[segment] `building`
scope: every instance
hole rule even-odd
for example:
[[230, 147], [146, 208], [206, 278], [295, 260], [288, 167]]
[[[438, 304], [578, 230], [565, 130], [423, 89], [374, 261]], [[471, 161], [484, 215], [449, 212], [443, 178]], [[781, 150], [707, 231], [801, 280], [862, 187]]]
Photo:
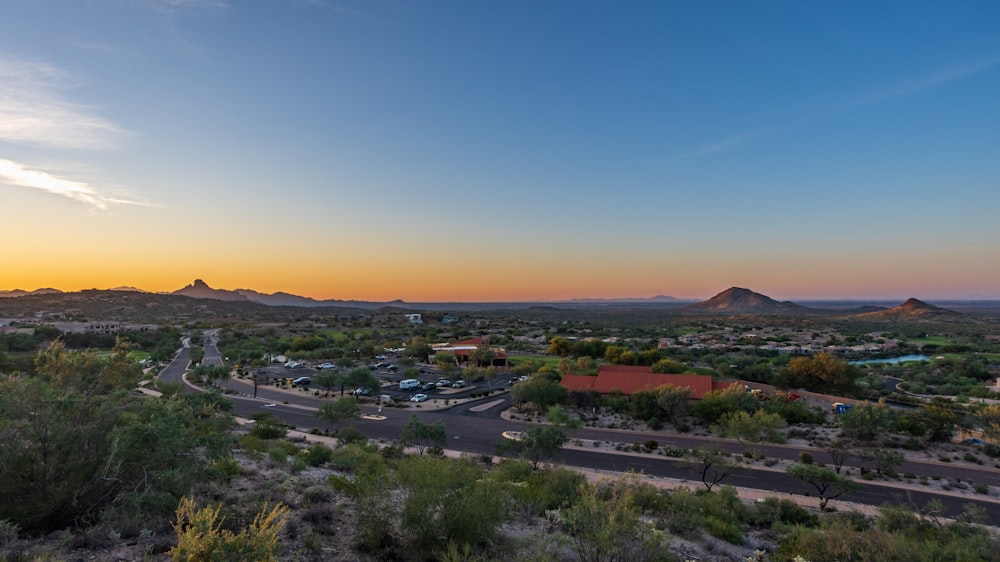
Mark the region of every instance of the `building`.
[[462, 340], [451, 343], [431, 344], [432, 352], [431, 361], [434, 361], [433, 356], [438, 353], [449, 353], [455, 356], [457, 361], [461, 364], [469, 361], [469, 355], [485, 345], [489, 347], [495, 354], [489, 365], [477, 365], [481, 367], [490, 366], [503, 369], [507, 367], [507, 358], [505, 349], [498, 347], [489, 346], [484, 342], [483, 338], [477, 337]]
[[641, 366], [611, 365], [600, 365], [597, 376], [577, 375], [564, 375], [560, 384], [570, 391], [595, 391], [602, 394], [616, 392], [628, 396], [640, 390], [650, 390], [667, 385], [690, 389], [690, 399], [702, 399], [709, 391], [725, 389], [733, 382], [714, 381], [710, 375], [690, 374], [663, 374], [653, 373], [651, 367]]

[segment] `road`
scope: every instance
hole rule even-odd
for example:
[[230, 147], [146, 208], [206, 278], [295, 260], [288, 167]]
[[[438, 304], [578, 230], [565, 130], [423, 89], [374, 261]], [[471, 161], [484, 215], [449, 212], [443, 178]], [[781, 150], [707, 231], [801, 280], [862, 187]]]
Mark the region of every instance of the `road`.
[[[425, 410], [418, 408], [382, 408], [380, 420], [362, 416], [353, 425], [369, 438], [394, 441], [400, 436], [404, 425], [416, 414], [424, 423], [442, 422], [448, 434], [445, 448], [475, 455], [494, 455], [504, 431], [522, 431], [527, 424], [501, 418], [499, 413], [509, 405], [509, 399], [495, 395], [442, 410]], [[315, 416], [315, 409], [324, 402], [310, 393], [290, 392], [259, 386], [257, 399], [251, 398], [252, 384], [236, 380], [226, 383], [239, 394], [233, 395], [235, 415], [246, 417], [266, 411], [302, 431], [336, 429]], [[652, 477], [693, 479], [694, 473], [674, 459], [656, 455], [633, 455], [566, 447], [554, 461], [570, 466], [608, 472], [636, 471]], [[1000, 524], [1000, 503], [980, 500], [969, 496], [955, 496], [865, 482], [862, 489], [850, 495], [849, 501], [877, 506], [887, 502], [923, 506], [933, 499], [940, 500], [950, 516], [962, 513], [964, 504], [973, 503], [984, 508], [992, 525]], [[634, 443], [641, 443], [656, 437], [661, 444], [684, 448], [702, 448], [709, 442], [723, 450], [742, 452], [744, 446], [736, 442], [696, 436], [653, 436], [647, 433], [591, 428], [585, 428], [572, 433], [575, 439]], [[728, 477], [725, 484], [779, 493], [804, 494], [812, 491], [808, 485], [777, 470], [745, 469]], [[1000, 473], [994, 470], [907, 461], [898, 471], [930, 476], [934, 475], [1000, 487]], [[186, 349], [182, 349], [178, 356], [159, 376], [166, 382], [179, 382], [188, 362]], [[797, 459], [800, 447], [769, 445], [763, 450], [766, 457]], [[824, 451], [809, 449], [817, 462], [829, 462]], [[364, 405], [363, 414], [376, 414], [374, 406]], [[496, 402], [492, 407], [477, 411], [476, 406]], [[210, 353], [206, 345], [206, 358], [219, 356]], [[691, 486], [701, 486], [696, 479]]]

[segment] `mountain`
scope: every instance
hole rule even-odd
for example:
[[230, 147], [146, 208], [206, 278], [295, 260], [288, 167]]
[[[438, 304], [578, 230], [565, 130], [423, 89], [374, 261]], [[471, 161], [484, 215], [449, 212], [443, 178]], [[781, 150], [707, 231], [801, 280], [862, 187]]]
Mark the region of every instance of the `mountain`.
[[10, 290], [0, 290], [0, 298], [7, 297], [18, 297], [30, 295], [47, 294], [55, 294], [63, 292], [52, 288], [40, 288], [32, 291], [26, 291], [18, 289]]
[[309, 297], [304, 297], [283, 292], [278, 292], [271, 294], [266, 294], [250, 289], [236, 289], [234, 292], [243, 296], [248, 300], [271, 306], [297, 306], [301, 307], [322, 306], [328, 304], [324, 301], [320, 301]]
[[804, 314], [814, 312], [810, 309], [790, 302], [780, 302], [766, 296], [744, 288], [732, 287], [705, 301], [684, 307], [682, 310], [703, 313], [726, 314]]
[[196, 279], [193, 283], [181, 289], [174, 291], [170, 294], [186, 296], [194, 298], [211, 299], [230, 301], [250, 301], [247, 297], [239, 292], [219, 289], [213, 289], [200, 279]]
[[958, 318], [962, 316], [960, 313], [950, 310], [929, 304], [915, 298], [910, 298], [901, 305], [892, 308], [855, 315], [858, 318], [892, 320], [923, 319], [939, 319]]

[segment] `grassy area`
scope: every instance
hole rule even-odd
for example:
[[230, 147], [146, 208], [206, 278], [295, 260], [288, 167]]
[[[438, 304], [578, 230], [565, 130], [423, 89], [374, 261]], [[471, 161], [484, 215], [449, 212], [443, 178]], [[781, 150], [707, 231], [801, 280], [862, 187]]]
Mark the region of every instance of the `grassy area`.
[[526, 360], [539, 360], [543, 362], [545, 366], [548, 366], [557, 369], [561, 358], [557, 356], [527, 355], [508, 355], [508, 361], [515, 365]]

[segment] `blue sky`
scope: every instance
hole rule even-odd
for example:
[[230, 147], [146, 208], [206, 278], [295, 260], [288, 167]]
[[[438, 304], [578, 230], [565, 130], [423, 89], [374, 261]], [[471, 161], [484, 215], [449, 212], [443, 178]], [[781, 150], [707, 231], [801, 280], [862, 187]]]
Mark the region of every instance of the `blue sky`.
[[479, 300], [670, 295], [701, 299], [736, 284], [779, 298], [949, 298], [1000, 295], [1000, 5], [992, 2], [345, 2], [314, 0], [41, 0], [10, 2], [0, 20], [0, 219], [12, 230], [31, 232], [9, 253], [0, 288], [137, 286], [151, 290], [175, 290], [199, 276], [213, 286], [291, 292], [325, 298]]

